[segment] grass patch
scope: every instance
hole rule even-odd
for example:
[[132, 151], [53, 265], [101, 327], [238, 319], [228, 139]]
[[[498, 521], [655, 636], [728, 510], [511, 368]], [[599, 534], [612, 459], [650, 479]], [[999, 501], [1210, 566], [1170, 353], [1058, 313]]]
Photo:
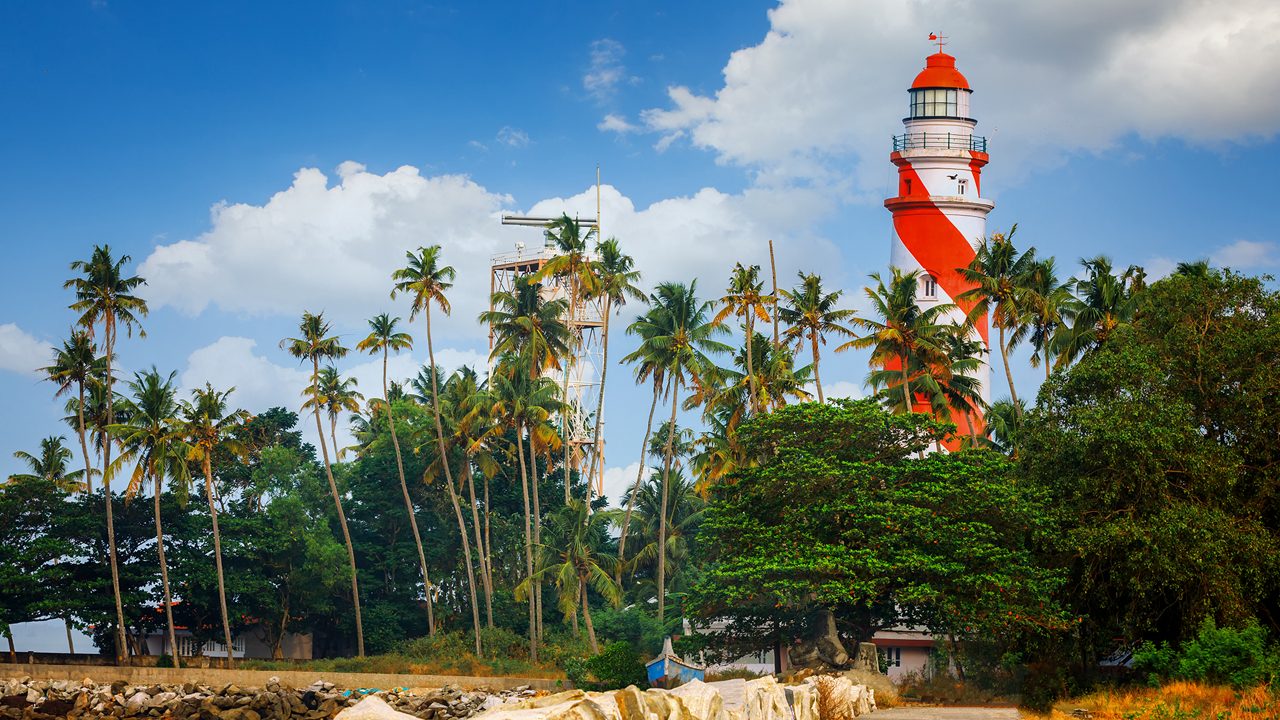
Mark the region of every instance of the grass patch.
[[1104, 690], [1077, 698], [1058, 702], [1048, 714], [1039, 714], [1023, 711], [1025, 717], [1046, 720], [1062, 720], [1081, 717], [1072, 711], [1083, 709], [1095, 720], [1274, 720], [1280, 717], [1280, 693], [1263, 685], [1250, 689], [1236, 690], [1229, 687], [1177, 680], [1158, 688], [1124, 688]]

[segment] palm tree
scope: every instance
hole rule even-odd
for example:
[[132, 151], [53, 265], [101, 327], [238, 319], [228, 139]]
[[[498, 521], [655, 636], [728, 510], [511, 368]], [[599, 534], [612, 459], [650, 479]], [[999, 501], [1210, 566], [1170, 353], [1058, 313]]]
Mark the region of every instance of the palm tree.
[[1015, 409], [1012, 401], [1005, 399], [992, 402], [986, 417], [988, 437], [985, 445], [1016, 458], [1018, 453], [1020, 419], [1024, 409]]
[[[975, 417], [986, 408], [980, 380], [975, 376], [982, 366], [983, 343], [972, 336], [969, 326], [957, 323], [938, 326], [935, 341], [946, 349], [942, 355], [914, 356], [908, 358], [908, 373], [915, 398], [922, 396], [930, 403], [930, 410], [936, 418], [949, 419], [958, 414], [964, 417], [970, 445], [977, 440], [977, 425]], [[900, 413], [912, 412], [912, 408], [903, 406], [904, 398], [895, 387], [901, 376], [900, 369], [884, 368], [869, 373], [869, 384], [879, 390], [881, 400], [891, 412]]]
[[587, 505], [590, 506], [592, 482], [603, 463], [601, 437], [607, 375], [609, 367], [609, 333], [612, 315], [615, 309], [620, 310], [630, 297], [643, 303], [647, 298], [637, 285], [641, 277], [641, 272], [634, 270], [634, 259], [622, 252], [617, 239], [612, 237], [597, 244], [596, 253], [597, 259], [593, 261], [593, 275], [597, 282], [597, 294], [603, 300], [602, 357], [600, 381], [594, 430], [592, 436], [598, 443], [597, 450], [593, 454], [587, 481]]
[[205, 481], [205, 493], [211, 518], [215, 552], [214, 556], [218, 582], [220, 609], [229, 668], [234, 665], [233, 643], [230, 627], [221, 550], [221, 538], [215, 496], [212, 462], [213, 452], [219, 447], [241, 456], [246, 450], [236, 436], [252, 417], [244, 410], [228, 411], [227, 399], [235, 388], [220, 392], [207, 383], [204, 387], [193, 390], [191, 401], [181, 404], [187, 439], [191, 449], [188, 459], [200, 462]]
[[1178, 262], [1173, 273], [1174, 275], [1198, 278], [1204, 278], [1208, 277], [1212, 269], [1208, 260], [1204, 259]]
[[125, 497], [130, 500], [141, 490], [148, 479], [154, 482], [154, 514], [158, 554], [169, 643], [175, 667], [181, 666], [172, 613], [172, 604], [165, 553], [161, 509], [162, 481], [167, 476], [184, 489], [190, 480], [187, 460], [193, 449], [186, 441], [184, 427], [178, 417], [179, 409], [174, 382], [176, 371], [164, 377], [154, 367], [149, 371], [136, 373], [128, 384], [133, 396], [130, 401], [131, 417], [128, 423], [108, 426], [108, 432], [121, 443], [122, 453], [104, 472], [104, 483], [128, 463], [134, 464]]
[[570, 352], [570, 331], [564, 320], [569, 303], [563, 299], [545, 300], [542, 291], [542, 285], [526, 275], [516, 277], [512, 291], [497, 291], [491, 297], [491, 309], [480, 314], [479, 321], [489, 325], [494, 340], [490, 360], [513, 354], [528, 359], [526, 366], [531, 376], [543, 374], [551, 369], [560, 367], [560, 359]]
[[[492, 416], [501, 420], [491, 430], [495, 435], [505, 429], [513, 429], [516, 439], [516, 453], [520, 468], [524, 509], [524, 520], [526, 579], [534, 574], [533, 553], [534, 523], [541, 521], [533, 516], [530, 501], [530, 476], [524, 449], [526, 430], [545, 424], [551, 413], [547, 408], [555, 406], [558, 388], [543, 375], [533, 375], [522, 365], [531, 359], [510, 355], [501, 359], [490, 378], [489, 389], [482, 398], [490, 404]], [[538, 656], [538, 641], [535, 594], [529, 595], [529, 626], [531, 658], [536, 663]]]
[[[877, 317], [856, 317], [852, 319], [854, 325], [867, 331], [865, 335], [856, 337], [837, 348], [837, 352], [850, 348], [872, 350], [870, 361], [873, 367], [896, 370], [898, 377], [896, 384], [901, 392], [904, 412], [910, 412], [913, 406], [911, 366], [927, 367], [931, 364], [946, 362], [948, 348], [944, 335], [946, 326], [940, 320], [956, 306], [944, 303], [922, 309], [916, 302], [919, 271], [904, 272], [898, 268], [890, 268], [891, 276], [888, 286], [877, 272], [869, 276], [876, 281], [876, 288], [864, 288]], [[885, 375], [885, 383], [893, 382]]]
[[[438, 444], [439, 452], [434, 460], [424, 469], [424, 483], [434, 480], [438, 476], [440, 468], [453, 466], [452, 457], [462, 450], [463, 456], [461, 460], [463, 478], [470, 475], [470, 461], [465, 452], [468, 444], [467, 439], [457, 428], [465, 420], [466, 404], [475, 394], [474, 372], [471, 374], [469, 387], [461, 387], [468, 384], [465, 378], [459, 381], [459, 374], [455, 373], [447, 379], [443, 390], [444, 400], [437, 405], [442, 418], [441, 423], [448, 428]], [[450, 475], [446, 480], [447, 490], [455, 515], [462, 543], [473, 617], [473, 629], [477, 637], [480, 632], [478, 600], [469, 538], [459, 498], [460, 490], [454, 485]], [[482, 650], [477, 646], [478, 656]]]
[[558, 253], [545, 263], [531, 280], [542, 283], [548, 278], [557, 278], [566, 286], [568, 297], [568, 314], [569, 344], [563, 365], [562, 398], [566, 409], [561, 418], [561, 433], [564, 438], [564, 492], [566, 506], [570, 499], [569, 473], [571, 451], [569, 417], [572, 411], [569, 396], [569, 378], [572, 353], [582, 344], [581, 329], [577, 323], [579, 299], [598, 293], [598, 279], [595, 273], [595, 266], [586, 249], [598, 230], [592, 225], [584, 236], [580, 222], [564, 214], [549, 225], [545, 232], [546, 244]]
[[621, 601], [621, 590], [611, 573], [617, 563], [616, 559], [606, 554], [609, 527], [612, 517], [610, 513], [593, 513], [586, 502], [574, 499], [552, 518], [549, 529], [549, 542], [540, 548], [540, 561], [538, 571], [515, 588], [517, 599], [529, 593], [533, 582], [551, 578], [558, 590], [558, 605], [565, 618], [576, 617], [579, 597], [592, 654], [599, 654], [599, 647], [590, 612], [588, 589], [593, 589], [615, 608]]
[[1055, 366], [1062, 367], [1072, 362], [1087, 351], [1106, 343], [1121, 326], [1131, 322], [1136, 311], [1138, 294], [1145, 282], [1145, 273], [1140, 266], [1131, 265], [1121, 274], [1116, 274], [1109, 259], [1103, 255], [1080, 261], [1089, 275], [1075, 282], [1076, 297], [1068, 303], [1065, 314], [1071, 327], [1064, 333]]
[[[680, 395], [687, 381], [696, 379], [697, 371], [709, 363], [705, 353], [727, 351], [728, 347], [714, 339], [715, 335], [726, 332], [725, 328], [709, 316], [713, 304], [696, 297], [696, 280], [687, 285], [669, 282], [660, 284], [650, 298], [654, 310], [636, 321], [634, 333], [643, 338], [642, 347], [627, 357], [631, 362], [649, 355], [663, 370], [671, 397], [670, 424], [675, 425]], [[658, 614], [660, 622], [665, 622], [665, 560], [667, 483], [672, 463], [672, 440], [675, 434], [670, 432], [664, 455], [662, 490], [663, 515], [659, 536], [660, 549], [658, 561]]]
[[[640, 459], [636, 480], [629, 494], [626, 509], [621, 526], [618, 547], [618, 558], [620, 563], [625, 562], [625, 550], [628, 531], [637, 495], [643, 480], [654, 416], [657, 404], [665, 388], [665, 375], [663, 369], [659, 363], [661, 359], [655, 351], [645, 349], [645, 336], [641, 335], [642, 341], [640, 347], [634, 352], [623, 358], [623, 362], [636, 363], [635, 378], [637, 385], [649, 381], [652, 386], [652, 398], [641, 446]], [[643, 323], [638, 319], [627, 328], [627, 334], [636, 334], [656, 332], [659, 326], [658, 309], [652, 307], [647, 314], [653, 316]]]
[[87, 387], [92, 387], [105, 368], [105, 359], [97, 356], [95, 344], [87, 330], [72, 330], [69, 339], [63, 341], [61, 348], [55, 351], [53, 364], [42, 369], [47, 379], [57, 385], [56, 397], [68, 393], [74, 385], [77, 392], [75, 429], [79, 439], [85, 466], [84, 473], [86, 492], [93, 492], [92, 477], [94, 473], [89, 454], [84, 410]]
[[315, 404], [324, 409], [330, 421], [331, 439], [335, 453], [339, 458], [345, 453], [345, 449], [339, 449], [336, 437], [336, 424], [342, 412], [359, 412], [363, 396], [356, 388], [358, 381], [353, 377], [344, 379], [336, 368], [332, 365], [321, 368], [319, 382], [315, 384], [316, 394], [310, 394], [302, 406], [304, 410], [311, 409]]
[[[431, 388], [432, 407], [436, 430], [438, 454], [445, 473], [446, 482], [456, 507], [457, 502], [453, 477], [447, 455], [439, 401], [438, 367], [435, 362], [431, 326], [431, 307], [433, 303], [447, 316], [450, 311], [450, 305], [445, 293], [451, 287], [456, 274], [453, 266], [441, 266], [441, 246], [435, 245], [426, 248], [419, 247], [417, 252], [406, 252], [407, 265], [391, 273], [394, 284], [391, 294], [393, 300], [398, 292], [409, 293], [411, 300], [410, 322], [421, 312], [425, 318], [429, 365], [432, 369]], [[482, 657], [479, 614], [469, 556], [467, 561], [473, 620], [475, 653]], [[462, 535], [465, 550], [468, 543], [464, 529]]]
[[[676, 581], [678, 591], [686, 590], [688, 577], [680, 572], [694, 555], [697, 531], [703, 517], [706, 504], [682, 471], [674, 470], [669, 478], [665, 513], [662, 512], [662, 490], [659, 486], [659, 476], [655, 473], [642, 489], [637, 502], [638, 531], [642, 544], [629, 566], [633, 576], [640, 571], [654, 572], [657, 581], [659, 571], [665, 573], [662, 583]], [[642, 593], [655, 587], [646, 588], [643, 581], [636, 585]], [[665, 560], [660, 553], [660, 545], [665, 545]], [[664, 525], [665, 529], [665, 542], [660, 542]]]
[[786, 303], [779, 307], [777, 315], [789, 325], [783, 334], [784, 342], [795, 345], [796, 353], [807, 338], [809, 342], [813, 360], [812, 368], [819, 403], [825, 403], [819, 372], [820, 353], [819, 346], [826, 344], [826, 334], [851, 336], [854, 332], [845, 324], [854, 317], [854, 310], [837, 308], [843, 290], [827, 293], [823, 287], [821, 275], [800, 272], [800, 284], [790, 291], [782, 290], [781, 294]]
[[388, 365], [390, 352], [408, 351], [412, 349], [412, 337], [407, 333], [397, 331], [396, 326], [401, 319], [383, 312], [369, 320], [370, 334], [356, 345], [356, 349], [371, 354], [382, 353], [382, 373], [383, 395], [402, 494], [414, 539], [424, 584], [429, 635], [434, 636], [435, 632], [433, 601], [427, 565], [421, 537], [407, 483], [395, 423], [391, 393], [388, 386]]
[[761, 406], [756, 379], [753, 354], [754, 321], [770, 322], [770, 314], [764, 309], [774, 301], [772, 297], [763, 294], [763, 282], [758, 278], [760, 269], [758, 265], [744, 267], [739, 261], [732, 271], [726, 295], [720, 299], [722, 307], [715, 317], [713, 323], [720, 324], [731, 315], [742, 318], [744, 330], [744, 344], [746, 351], [746, 370], [749, 388], [749, 406], [752, 412], [758, 412]]
[[984, 241], [968, 267], [957, 269], [963, 278], [975, 287], [957, 295], [957, 302], [973, 303], [968, 312], [969, 325], [973, 325], [989, 315], [998, 332], [998, 345], [1015, 410], [1019, 407], [1008, 357], [1017, 338], [1022, 336], [1024, 327], [1028, 324], [1027, 313], [1033, 304], [1028, 298], [1036, 265], [1034, 247], [1020, 254], [1011, 241], [1017, 229], [1016, 223], [1008, 234], [996, 233]]
[[1064, 323], [1064, 312], [1073, 298], [1071, 290], [1074, 281], [1060, 283], [1057, 276], [1054, 258], [1050, 257], [1035, 264], [1031, 271], [1027, 287], [1026, 301], [1028, 321], [1010, 340], [1010, 345], [1016, 345], [1027, 332], [1034, 351], [1031, 357], [1032, 368], [1043, 364], [1046, 380], [1049, 379], [1055, 342]]
[[[481, 583], [485, 598], [486, 626], [494, 627], [492, 600], [492, 579], [487, 548], [482, 531], [474, 477], [476, 468], [487, 478], [498, 472], [498, 464], [491, 451], [489, 442], [493, 425], [489, 408], [483, 400], [483, 394], [476, 373], [471, 367], [463, 366], [444, 385], [445, 407], [450, 418], [449, 446], [464, 451], [462, 468], [468, 491], [474, 538], [480, 567]], [[488, 510], [486, 493], [486, 522]]]
[[[64, 282], [64, 289], [72, 289], [76, 298], [69, 308], [79, 313], [78, 324], [92, 336], [96, 325], [102, 324], [102, 347], [105, 360], [104, 391], [106, 405], [105, 422], [108, 426], [114, 423], [112, 360], [118, 327], [123, 326], [128, 336], [137, 328], [141, 337], [146, 337], [139, 320], [149, 312], [146, 301], [132, 294], [145, 280], [139, 276], [125, 277], [123, 266], [132, 259], [126, 254], [117, 259], [113, 258], [108, 245], [95, 246], [89, 260], [72, 262], [69, 269], [83, 273]], [[126, 650], [123, 609], [119, 581], [117, 550], [115, 540], [111, 490], [104, 470], [111, 462], [110, 436], [104, 432], [102, 439], [102, 450], [109, 557], [116, 611], [116, 664], [123, 662]]]
[[68, 464], [74, 456], [71, 450], [64, 445], [65, 436], [50, 436], [40, 441], [40, 450], [38, 455], [19, 450], [13, 453], [13, 457], [27, 465], [29, 472], [9, 475], [8, 482], [18, 482], [36, 480], [46, 480], [64, 492], [76, 492], [84, 490], [85, 486], [81, 479], [87, 475], [84, 470], [70, 470]]
[[[323, 317], [323, 313], [314, 314], [304, 310], [299, 327], [299, 337], [282, 339], [280, 346], [302, 362], [310, 360], [313, 366], [310, 386], [302, 394], [313, 399], [321, 398], [320, 382], [321, 378], [320, 359], [331, 360], [344, 357], [349, 350], [342, 346], [338, 337], [330, 335], [331, 326]], [[340, 496], [333, 474], [320, 416], [321, 402], [311, 403], [327, 479], [345, 542], [349, 561], [351, 587], [357, 635], [357, 652], [360, 657], [365, 655], [363, 630], [357, 571], [354, 550]]]

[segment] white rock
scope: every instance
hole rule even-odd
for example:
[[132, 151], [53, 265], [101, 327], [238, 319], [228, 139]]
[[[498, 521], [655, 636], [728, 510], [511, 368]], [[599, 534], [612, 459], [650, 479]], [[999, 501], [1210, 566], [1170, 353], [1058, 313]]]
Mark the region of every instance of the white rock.
[[745, 683], [742, 716], [744, 720], [791, 720], [790, 713], [783, 688], [773, 676], [765, 676]]
[[370, 695], [361, 699], [358, 703], [343, 710], [336, 715], [335, 720], [419, 720], [415, 716], [395, 710], [382, 699], [376, 695]]
[[698, 720], [729, 720], [721, 694], [717, 689], [699, 680], [695, 679], [670, 691], [672, 695], [681, 699], [688, 712]]

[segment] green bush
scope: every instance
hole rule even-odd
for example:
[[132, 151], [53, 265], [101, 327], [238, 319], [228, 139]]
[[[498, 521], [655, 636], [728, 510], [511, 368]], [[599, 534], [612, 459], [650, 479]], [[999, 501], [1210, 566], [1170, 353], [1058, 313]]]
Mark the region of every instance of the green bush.
[[662, 624], [656, 618], [638, 607], [633, 606], [621, 609], [604, 608], [594, 612], [594, 626], [599, 637], [609, 642], [623, 641], [629, 644], [643, 656], [652, 656], [657, 654], [662, 647], [664, 635]]
[[564, 666], [566, 674], [576, 687], [586, 690], [602, 691], [620, 689], [632, 684], [640, 688], [647, 688], [646, 670], [640, 657], [628, 643], [619, 641], [609, 644], [597, 655], [588, 658], [576, 657], [566, 659]]
[[1206, 620], [1201, 626], [1196, 636], [1175, 650], [1166, 643], [1159, 645], [1144, 643], [1134, 654], [1133, 669], [1146, 674], [1149, 683], [1156, 684], [1165, 679], [1177, 679], [1229, 685], [1237, 689], [1251, 687], [1271, 681], [1280, 673], [1280, 650], [1268, 647], [1266, 632], [1254, 620], [1241, 628], [1218, 628], [1212, 620]]

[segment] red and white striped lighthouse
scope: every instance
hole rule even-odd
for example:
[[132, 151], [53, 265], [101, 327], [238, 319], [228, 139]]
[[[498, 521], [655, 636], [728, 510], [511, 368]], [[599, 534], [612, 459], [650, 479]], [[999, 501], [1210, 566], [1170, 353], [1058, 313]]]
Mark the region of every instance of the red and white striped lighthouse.
[[[966, 78], [956, 69], [955, 58], [943, 52], [941, 41], [938, 52], [927, 57], [926, 65], [911, 85], [908, 117], [904, 118], [905, 133], [894, 137], [890, 159], [898, 168], [898, 193], [884, 202], [892, 214], [894, 230], [890, 264], [905, 271], [919, 270], [918, 304], [924, 308], [944, 302], [960, 306], [950, 314], [959, 323], [974, 303], [956, 300], [959, 295], [972, 287], [957, 270], [970, 264], [986, 234], [986, 217], [995, 204], [982, 196], [981, 172], [989, 159], [986, 139], [974, 134], [976, 122], [971, 115], [971, 90]], [[977, 374], [984, 400], [989, 401], [990, 369], [985, 360]], [[971, 429], [967, 417], [953, 413], [959, 436], [968, 435]], [[976, 329], [988, 351], [989, 347], [987, 319], [982, 317]], [[928, 403], [917, 398], [917, 411], [928, 411]], [[981, 414], [974, 418], [974, 429], [982, 433]]]

